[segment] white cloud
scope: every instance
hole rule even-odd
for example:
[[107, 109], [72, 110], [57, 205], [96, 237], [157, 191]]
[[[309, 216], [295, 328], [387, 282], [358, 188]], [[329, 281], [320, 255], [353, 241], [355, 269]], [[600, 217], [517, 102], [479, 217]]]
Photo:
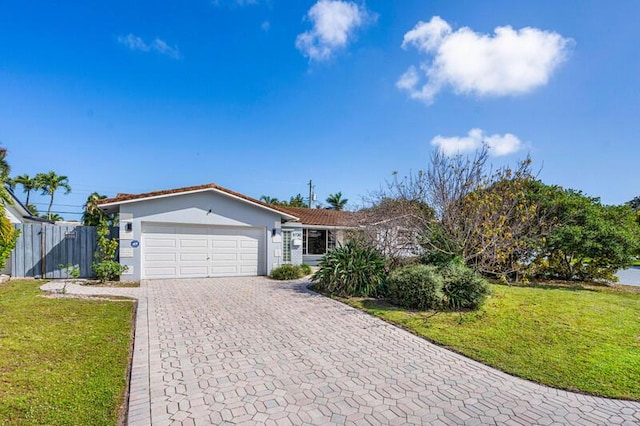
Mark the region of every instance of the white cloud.
[[174, 59], [179, 59], [181, 55], [179, 51], [176, 47], [169, 46], [166, 42], [158, 38], [156, 38], [151, 45], [153, 49], [159, 53], [170, 57]]
[[266, 32], [268, 32], [270, 30], [271, 26], [270, 22], [268, 21], [263, 21], [261, 25], [261, 29]]
[[412, 66], [399, 78], [396, 84], [398, 88], [407, 92], [413, 98], [432, 104], [438, 91], [448, 86], [456, 93], [483, 96], [499, 96], [523, 94], [546, 84], [553, 73], [566, 57], [572, 41], [555, 32], [528, 27], [517, 30], [509, 26], [495, 28], [494, 34], [480, 34], [467, 27], [455, 30], [440, 17], [435, 16], [428, 22], [420, 21], [414, 28], [405, 34], [402, 45], [404, 49], [414, 47], [427, 58], [418, 67]]
[[118, 42], [126, 46], [131, 50], [135, 50], [142, 51], [146, 52], [150, 50], [150, 46], [149, 46], [139, 37], [132, 34], [128, 34], [127, 36], [118, 36]]
[[466, 136], [460, 137], [446, 137], [439, 135], [435, 137], [431, 140], [431, 144], [439, 148], [445, 155], [450, 156], [472, 152], [486, 145], [489, 151], [492, 156], [505, 156], [516, 152], [522, 149], [524, 145], [517, 136], [510, 133], [489, 135], [485, 135], [483, 129], [475, 128], [470, 130]]
[[154, 51], [160, 54], [176, 59], [180, 59], [181, 55], [177, 47], [170, 46], [163, 40], [159, 38], [154, 39], [152, 42], [147, 43], [142, 38], [131, 34], [124, 36], [120, 36], [116, 39], [119, 43], [134, 51], [140, 51], [145, 52]]
[[353, 37], [356, 30], [368, 23], [375, 20], [376, 16], [370, 13], [364, 6], [349, 1], [335, 0], [319, 0], [308, 10], [307, 17], [312, 23], [312, 29], [298, 35], [296, 42], [296, 47], [311, 60], [322, 61], [329, 59], [336, 50], [346, 47]]

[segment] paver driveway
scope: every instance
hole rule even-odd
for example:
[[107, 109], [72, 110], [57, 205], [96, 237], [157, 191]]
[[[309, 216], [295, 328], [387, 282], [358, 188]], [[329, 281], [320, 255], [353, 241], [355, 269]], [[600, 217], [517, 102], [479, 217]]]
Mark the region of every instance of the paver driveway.
[[213, 279], [145, 281], [140, 289], [129, 415], [129, 424], [269, 424], [278, 425], [301, 424], [544, 424], [640, 424], [640, 404], [593, 397], [552, 389], [515, 378], [441, 348], [400, 329], [340, 303], [307, 291], [305, 283], [281, 283], [262, 278]]

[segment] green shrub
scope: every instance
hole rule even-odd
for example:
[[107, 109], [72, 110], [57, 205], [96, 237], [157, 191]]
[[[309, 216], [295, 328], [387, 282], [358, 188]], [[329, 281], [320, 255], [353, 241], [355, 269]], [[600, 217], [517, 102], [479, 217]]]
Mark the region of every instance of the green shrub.
[[118, 280], [120, 275], [127, 270], [127, 266], [122, 265], [118, 262], [111, 260], [106, 260], [99, 262], [93, 262], [93, 269], [97, 277], [100, 282], [113, 281]]
[[443, 295], [442, 289], [443, 285], [443, 280], [435, 266], [427, 265], [409, 265], [394, 270], [390, 275], [388, 281], [387, 294], [391, 302], [397, 305], [413, 309], [424, 310], [437, 309], [441, 306]]
[[286, 264], [273, 269], [270, 276], [272, 279], [279, 280], [292, 280], [301, 278], [304, 274], [301, 267], [297, 265], [290, 265]]
[[306, 264], [302, 264], [301, 263], [300, 268], [305, 276], [308, 275], [310, 275], [312, 272], [312, 267]]
[[462, 309], [476, 309], [482, 305], [489, 294], [488, 282], [472, 270], [465, 266], [457, 263], [450, 263], [442, 268], [440, 271], [444, 281], [442, 289], [444, 295], [443, 300], [444, 307], [455, 310]]
[[93, 269], [97, 277], [100, 282], [113, 281], [118, 280], [120, 275], [127, 270], [127, 267], [122, 265], [115, 260], [117, 251], [119, 244], [119, 239], [109, 237], [109, 228], [106, 219], [103, 219], [96, 228], [97, 236], [97, 249], [93, 256], [95, 260], [92, 264]]
[[312, 276], [312, 281], [316, 282], [320, 290], [341, 296], [375, 297], [383, 293], [387, 275], [385, 259], [378, 251], [355, 241], [349, 241], [344, 245], [338, 246], [326, 254], [318, 265], [320, 269]]

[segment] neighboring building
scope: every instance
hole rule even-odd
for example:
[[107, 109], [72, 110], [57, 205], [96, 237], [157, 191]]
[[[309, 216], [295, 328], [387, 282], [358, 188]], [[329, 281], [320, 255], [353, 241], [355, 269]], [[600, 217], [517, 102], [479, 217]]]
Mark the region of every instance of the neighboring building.
[[[6, 216], [12, 224], [31, 223], [53, 223], [48, 220], [33, 216], [26, 206], [20, 201], [9, 187], [5, 187], [6, 190], [11, 198], [12, 204], [5, 203], [4, 206]], [[4, 268], [0, 269], [0, 274], [12, 275], [11, 264], [11, 256], [6, 260]]]
[[304, 263], [314, 267], [329, 250], [344, 242], [346, 237], [346, 231], [357, 228], [357, 214], [352, 212], [321, 209], [282, 207], [282, 209], [295, 215], [298, 219], [294, 221], [287, 222], [282, 225], [283, 235], [283, 248], [285, 253], [291, 251], [291, 258], [284, 257], [285, 263], [299, 264]]
[[301, 209], [271, 205], [214, 184], [197, 186], [139, 194], [119, 194], [115, 197], [98, 201], [99, 206], [108, 213], [119, 213], [120, 239], [120, 263], [128, 267], [123, 279], [181, 278], [268, 275], [274, 267], [284, 264], [317, 263], [325, 252], [344, 240], [344, 231], [349, 228], [349, 218], [353, 213], [316, 209]]
[[11, 197], [13, 203], [11, 204], [4, 203], [5, 210], [5, 214], [9, 220], [12, 224], [25, 223], [34, 223], [38, 222], [53, 223], [45, 219], [33, 216], [26, 206], [18, 199], [14, 193], [10, 188], [6, 187], [7, 191]]

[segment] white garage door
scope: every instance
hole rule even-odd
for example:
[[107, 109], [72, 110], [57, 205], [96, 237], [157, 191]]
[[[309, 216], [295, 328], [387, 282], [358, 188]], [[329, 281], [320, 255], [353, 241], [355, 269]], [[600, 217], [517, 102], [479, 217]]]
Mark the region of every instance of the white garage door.
[[264, 230], [257, 228], [237, 228], [202, 226], [182, 226], [144, 224], [142, 243], [142, 278], [181, 278], [237, 276], [253, 276], [263, 273], [261, 266], [264, 262], [260, 255], [264, 239]]

